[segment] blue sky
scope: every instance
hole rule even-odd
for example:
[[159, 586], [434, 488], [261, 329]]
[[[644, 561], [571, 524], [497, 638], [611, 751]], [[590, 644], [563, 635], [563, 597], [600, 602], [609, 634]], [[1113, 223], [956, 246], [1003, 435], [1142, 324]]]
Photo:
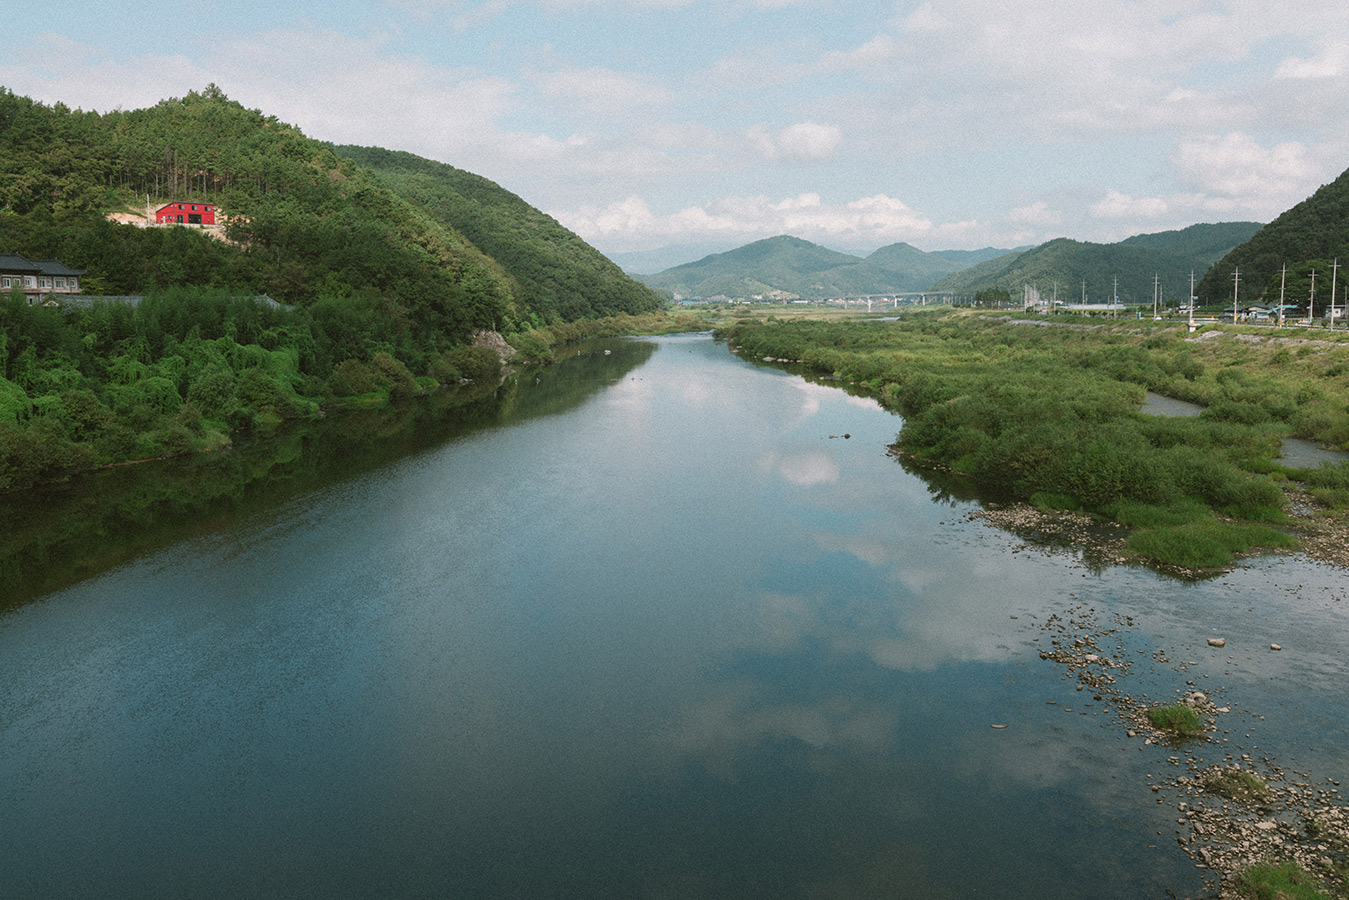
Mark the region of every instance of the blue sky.
[[1100, 242], [1203, 222], [1271, 219], [1349, 167], [1349, 5], [1339, 0], [1185, 0], [951, 0], [876, 2], [773, 0], [376, 0], [291, 3], [211, 0], [125, 4], [55, 0], [9, 10], [0, 84], [21, 95], [87, 109], [138, 108], [216, 82], [232, 99], [297, 125], [313, 138], [407, 150], [490, 177], [616, 257], [664, 248], [664, 265], [784, 232], [859, 254], [901, 240], [926, 250], [1020, 246], [1063, 236]]

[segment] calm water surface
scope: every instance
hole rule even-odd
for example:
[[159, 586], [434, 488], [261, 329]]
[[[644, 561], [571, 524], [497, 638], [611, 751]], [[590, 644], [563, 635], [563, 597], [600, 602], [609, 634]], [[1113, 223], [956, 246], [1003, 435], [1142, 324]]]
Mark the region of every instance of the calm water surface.
[[[1039, 653], [1045, 618], [1083, 608], [1137, 617], [1117, 638], [1139, 659], [1135, 688], [1164, 697], [1194, 680], [1232, 706], [1237, 727], [1212, 755], [1255, 746], [1319, 778], [1348, 776], [1344, 579], [1297, 558], [1272, 558], [1208, 583], [1178, 583], [1140, 569], [1093, 570], [1072, 553], [1026, 552], [1023, 541], [966, 517], [974, 503], [949, 497], [885, 455], [900, 423], [869, 400], [737, 359], [704, 335], [595, 346], [526, 382], [497, 416], [386, 465], [342, 477], [264, 509], [192, 529], [192, 536], [0, 617], [0, 895], [31, 897], [879, 898], [1139, 898], [1202, 893], [1202, 876], [1175, 846], [1175, 810], [1157, 804], [1146, 779], [1173, 775], [1170, 747], [1144, 747]], [[1221, 653], [1204, 642], [1217, 631], [1229, 639]]]

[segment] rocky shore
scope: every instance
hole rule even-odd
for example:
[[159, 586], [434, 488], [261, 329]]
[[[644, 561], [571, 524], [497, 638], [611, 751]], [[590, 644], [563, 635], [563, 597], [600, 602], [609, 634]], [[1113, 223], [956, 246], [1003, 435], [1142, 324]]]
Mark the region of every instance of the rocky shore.
[[[1175, 842], [1206, 873], [1215, 898], [1237, 900], [1250, 896], [1239, 887], [1242, 874], [1251, 866], [1269, 861], [1292, 860], [1321, 882], [1331, 896], [1342, 896], [1349, 870], [1349, 814], [1336, 781], [1313, 786], [1304, 773], [1285, 771], [1276, 760], [1225, 749], [1219, 737], [1231, 708], [1217, 705], [1191, 681], [1168, 703], [1191, 707], [1203, 723], [1203, 734], [1184, 739], [1154, 726], [1147, 713], [1155, 703], [1133, 697], [1126, 687], [1128, 674], [1137, 662], [1128, 658], [1123, 636], [1134, 626], [1132, 618], [1117, 616], [1106, 624], [1095, 609], [1080, 605], [1066, 615], [1051, 615], [1042, 626], [1047, 645], [1040, 652], [1040, 658], [1065, 667], [1080, 692], [1090, 693], [1094, 701], [1110, 703], [1126, 736], [1145, 745], [1162, 745], [1173, 751], [1167, 758], [1168, 770], [1149, 777], [1146, 793], [1175, 808]], [[1159, 652], [1150, 656], [1154, 665], [1171, 664], [1171, 660]], [[1219, 646], [1217, 637], [1209, 645]]]

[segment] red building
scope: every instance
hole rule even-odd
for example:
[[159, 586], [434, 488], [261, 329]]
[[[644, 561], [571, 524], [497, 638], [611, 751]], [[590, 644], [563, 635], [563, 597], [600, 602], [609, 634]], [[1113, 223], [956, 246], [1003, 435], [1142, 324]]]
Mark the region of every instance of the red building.
[[156, 224], [216, 225], [216, 207], [212, 204], [207, 204], [183, 202], [175, 202], [164, 205], [156, 212], [154, 218]]

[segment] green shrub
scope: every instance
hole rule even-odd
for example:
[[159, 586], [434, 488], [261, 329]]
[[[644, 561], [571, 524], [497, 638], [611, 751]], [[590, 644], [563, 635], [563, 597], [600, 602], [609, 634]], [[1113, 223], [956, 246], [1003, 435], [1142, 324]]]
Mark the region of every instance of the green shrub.
[[371, 367], [377, 371], [387, 385], [391, 398], [396, 398], [412, 396], [418, 393], [420, 388], [412, 374], [402, 362], [386, 351], [381, 351], [374, 354], [371, 360]]
[[458, 373], [460, 377], [475, 381], [486, 381], [499, 378], [501, 373], [501, 364], [496, 352], [487, 347], [469, 346], [454, 349], [443, 356], [443, 364], [449, 369]]
[[1081, 506], [1076, 499], [1066, 495], [1043, 492], [1037, 492], [1030, 497], [1030, 502], [1037, 508], [1041, 510], [1078, 510]]
[[534, 330], [523, 333], [505, 336], [507, 341], [517, 352], [520, 361], [533, 362], [551, 362], [553, 358], [553, 352], [546, 340]]
[[1152, 725], [1160, 730], [1184, 737], [1200, 736], [1204, 731], [1204, 724], [1198, 713], [1190, 707], [1183, 704], [1175, 704], [1148, 709], [1146, 714]]
[[1251, 900], [1333, 900], [1333, 896], [1325, 892], [1316, 877], [1304, 870], [1293, 860], [1256, 864], [1242, 872], [1238, 879], [1238, 889]]
[[1166, 565], [1188, 568], [1215, 568], [1229, 565], [1234, 554], [1246, 553], [1255, 548], [1295, 550], [1299, 543], [1291, 536], [1265, 525], [1222, 522], [1208, 518], [1185, 524], [1141, 530], [1132, 535], [1128, 542], [1128, 550], [1136, 556]]
[[1267, 783], [1260, 776], [1236, 766], [1232, 767], [1209, 769], [1200, 776], [1199, 784], [1205, 791], [1223, 796], [1235, 800], [1261, 802], [1268, 800], [1270, 793]]

